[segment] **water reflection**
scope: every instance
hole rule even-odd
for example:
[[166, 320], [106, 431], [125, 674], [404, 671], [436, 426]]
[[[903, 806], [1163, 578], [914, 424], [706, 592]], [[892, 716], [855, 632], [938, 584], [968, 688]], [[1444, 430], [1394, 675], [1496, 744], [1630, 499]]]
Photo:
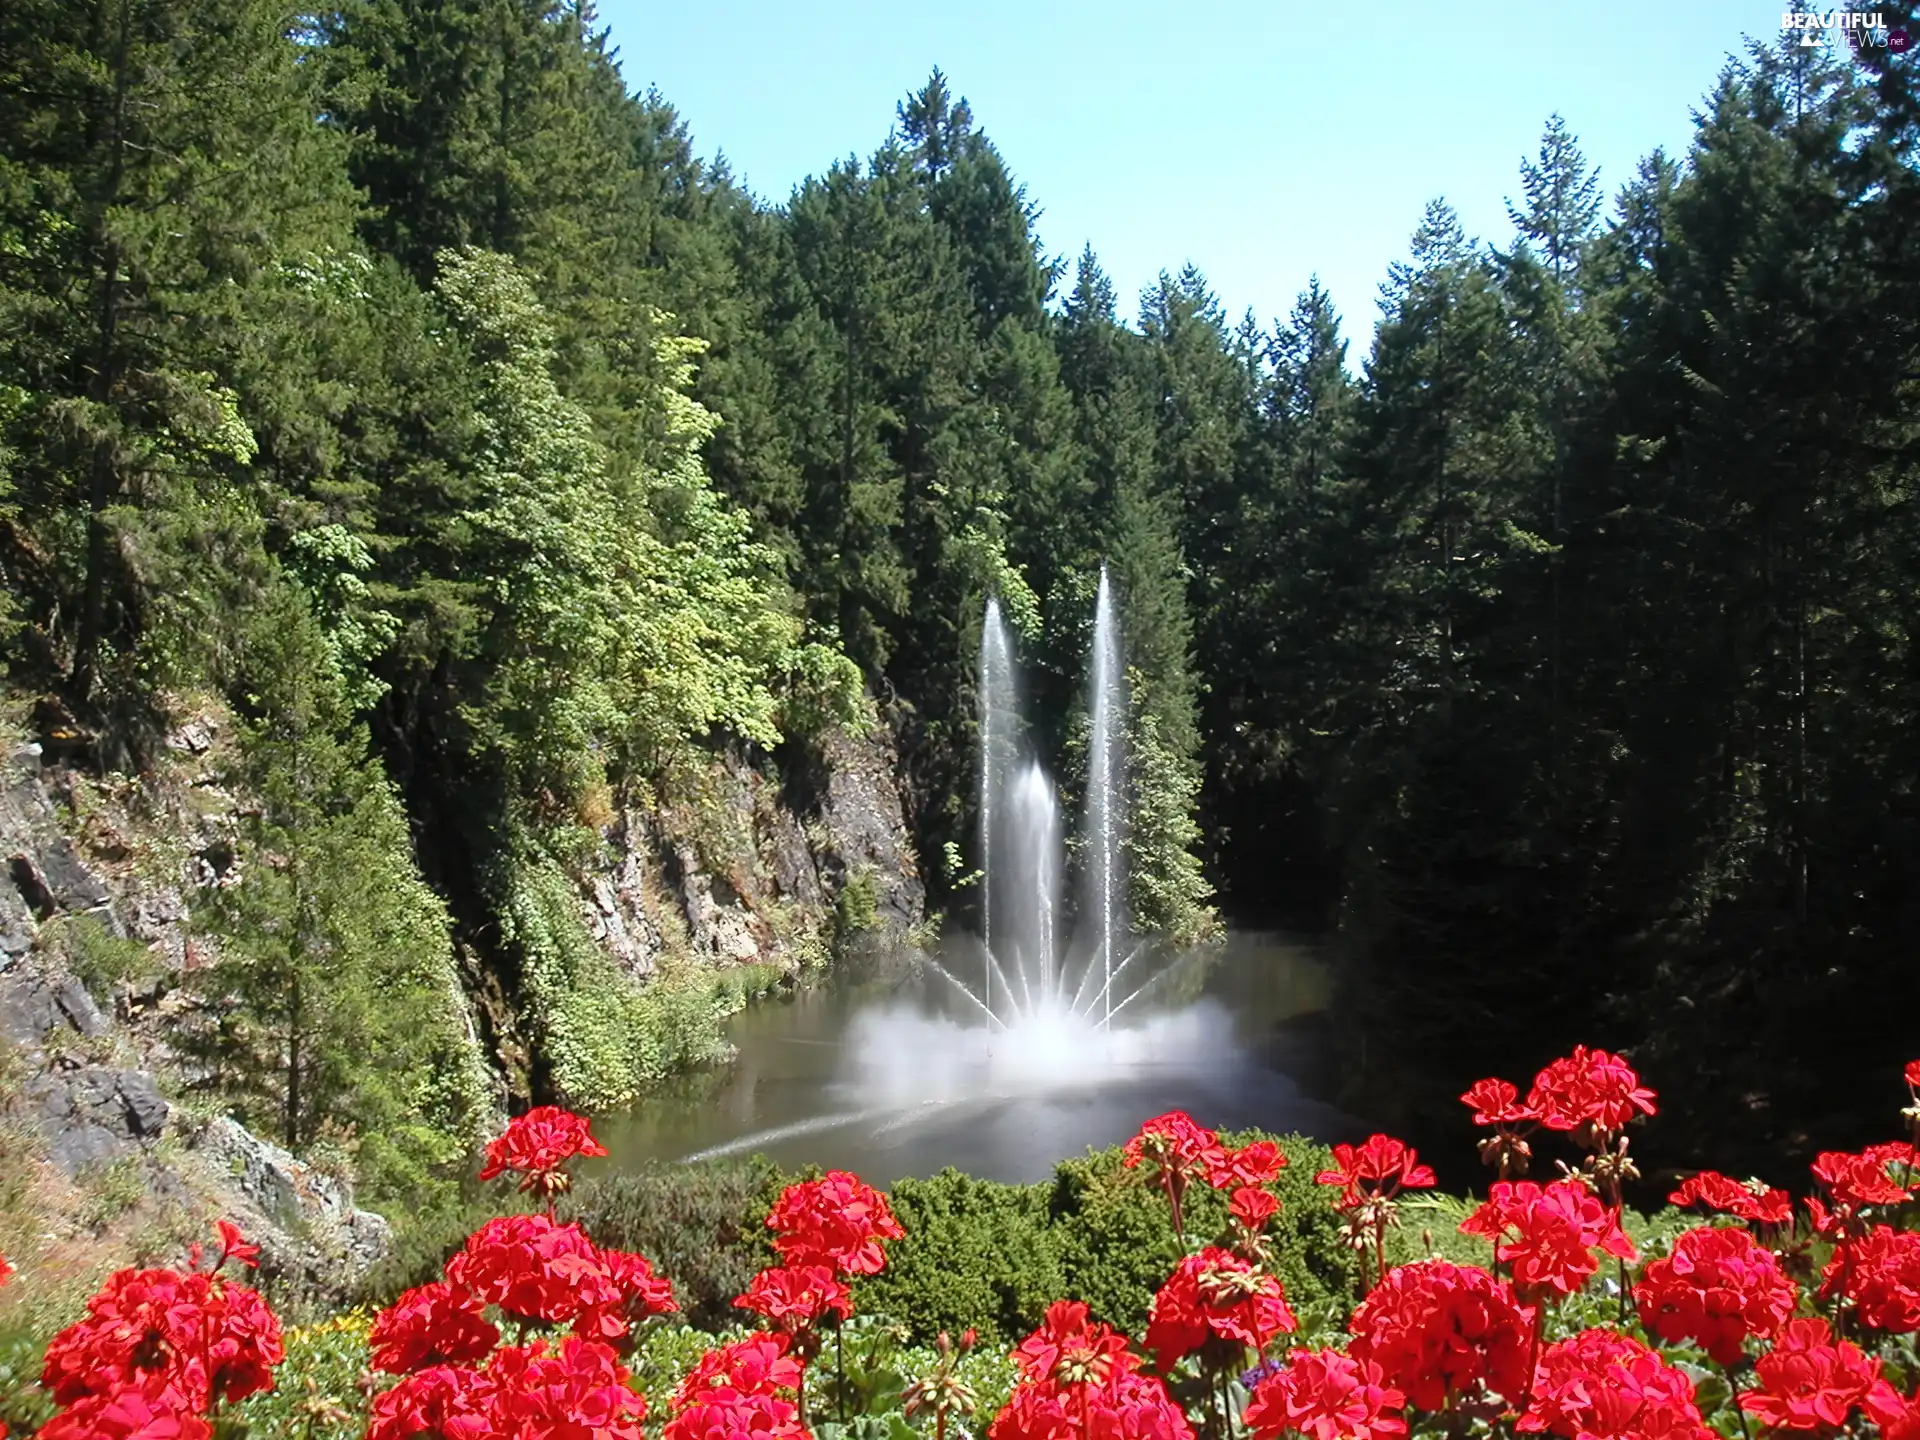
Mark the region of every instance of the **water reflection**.
[[1211, 1126], [1296, 1130], [1325, 1139], [1349, 1138], [1356, 1127], [1330, 1107], [1307, 1097], [1288, 1072], [1304, 1069], [1298, 1021], [1325, 1008], [1326, 967], [1308, 945], [1285, 937], [1237, 935], [1199, 963], [1189, 959], [1164, 974], [1158, 999], [1109, 1033], [1061, 1021], [1073, 1033], [1044, 1034], [1026, 1025], [1011, 1033], [968, 1022], [941, 980], [894, 957], [840, 981], [752, 1007], [729, 1026], [740, 1057], [726, 1069], [677, 1079], [626, 1115], [595, 1121], [617, 1164], [760, 1152], [789, 1167], [810, 1163], [851, 1169], [877, 1184], [950, 1166], [1006, 1182], [1042, 1179], [1060, 1158], [1122, 1141], [1151, 1115], [1179, 1106]]

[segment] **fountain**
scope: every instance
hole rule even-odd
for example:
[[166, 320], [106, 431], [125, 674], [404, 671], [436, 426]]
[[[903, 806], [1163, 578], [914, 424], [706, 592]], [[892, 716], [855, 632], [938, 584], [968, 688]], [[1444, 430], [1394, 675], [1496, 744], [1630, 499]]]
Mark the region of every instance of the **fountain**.
[[[853, 1165], [872, 1178], [928, 1172], [947, 1164], [1001, 1179], [1040, 1179], [1062, 1155], [1124, 1139], [1146, 1116], [1181, 1105], [1220, 1123], [1279, 1125], [1329, 1133], [1337, 1121], [1262, 1060], [1250, 1043], [1275, 1019], [1321, 1003], [1318, 965], [1293, 950], [1254, 942], [1200, 955], [1178, 955], [1133, 932], [1127, 900], [1126, 690], [1117, 596], [1103, 568], [1096, 596], [1088, 679], [1084, 786], [1070, 867], [1060, 796], [1026, 728], [1012, 633], [997, 601], [987, 601], [979, 649], [978, 934], [949, 938], [935, 954], [894, 953], [877, 958], [879, 979], [844, 989], [830, 987], [741, 1017], [742, 1059], [723, 1102], [692, 1105], [674, 1123], [690, 1143], [672, 1152], [688, 1160], [764, 1151], [790, 1162]], [[1239, 988], [1230, 1001], [1217, 992], [1223, 954]]]
[[999, 1029], [1026, 1028], [1045, 1018], [1052, 1027], [1111, 1029], [1113, 1017], [1138, 991], [1116, 998], [1115, 981], [1128, 961], [1115, 962], [1127, 928], [1122, 852], [1124, 682], [1117, 611], [1109, 578], [1103, 566], [1097, 593], [1090, 674], [1088, 760], [1083, 813], [1077, 947], [1062, 950], [1064, 857], [1057, 794], [1040, 761], [1022, 748], [1019, 698], [1008, 629], [997, 600], [987, 601], [979, 661], [980, 749], [979, 818], [982, 865], [981, 935], [984, 963], [978, 993], [943, 967], [934, 968]]

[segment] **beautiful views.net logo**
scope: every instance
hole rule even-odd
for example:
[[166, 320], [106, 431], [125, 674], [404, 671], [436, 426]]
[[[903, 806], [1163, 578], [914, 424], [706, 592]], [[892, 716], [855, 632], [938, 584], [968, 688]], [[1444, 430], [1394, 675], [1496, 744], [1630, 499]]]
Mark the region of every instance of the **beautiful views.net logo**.
[[1905, 28], [1887, 26], [1882, 12], [1830, 10], [1825, 12], [1797, 11], [1784, 13], [1781, 18], [1782, 34], [1796, 36], [1801, 47], [1816, 47], [1824, 44], [1856, 50], [1883, 49], [1895, 53], [1905, 52], [1911, 46], [1911, 36]]

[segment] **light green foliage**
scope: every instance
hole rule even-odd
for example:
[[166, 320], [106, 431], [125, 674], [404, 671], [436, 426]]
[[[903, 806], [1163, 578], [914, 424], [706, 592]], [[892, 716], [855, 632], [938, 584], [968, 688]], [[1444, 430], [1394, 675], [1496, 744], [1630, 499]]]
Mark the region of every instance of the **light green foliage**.
[[371, 604], [371, 594], [363, 577], [375, 564], [367, 545], [342, 524], [328, 524], [294, 534], [288, 545], [287, 568], [308, 594], [309, 604], [326, 642], [330, 672], [342, 689], [344, 703], [355, 713], [369, 708], [385, 692], [386, 684], [370, 672], [370, 665], [398, 635], [402, 625], [396, 616]]
[[750, 539], [750, 518], [712, 490], [698, 458], [716, 418], [686, 393], [702, 343], [668, 334], [654, 341], [653, 449], [639, 468], [619, 470], [598, 442], [584, 409], [562, 397], [552, 376], [554, 332], [530, 285], [506, 256], [466, 248], [441, 254], [437, 290], [472, 351], [481, 378], [481, 472], [476, 500], [462, 518], [472, 527], [471, 560], [490, 578], [494, 617], [485, 642], [491, 664], [486, 689], [466, 709], [482, 745], [501, 754], [519, 793], [557, 817], [591, 788], [609, 745], [642, 775], [654, 772], [683, 744], [719, 727], [769, 746], [779, 741], [780, 688], [791, 673], [804, 677], [812, 710], [854, 717], [859, 711], [850, 671], [807, 646], [772, 581], [773, 553]]
[[719, 1061], [729, 1055], [719, 1024], [778, 975], [776, 966], [748, 966], [717, 972], [668, 958], [658, 974], [641, 983], [625, 975], [587, 931], [575, 889], [558, 862], [541, 855], [524, 855], [501, 867], [499, 906], [502, 940], [519, 957], [521, 982], [530, 1015], [542, 1039], [557, 1092], [575, 1107], [596, 1112], [631, 1103], [645, 1083], [674, 1071]]
[[1217, 931], [1218, 923], [1207, 903], [1211, 890], [1204, 877], [1196, 851], [1201, 832], [1193, 815], [1201, 782], [1196, 765], [1167, 745], [1158, 716], [1135, 706], [1129, 729], [1129, 778], [1133, 803], [1125, 844], [1135, 926], [1146, 932], [1166, 935], [1176, 944], [1192, 944]]
[[372, 1318], [364, 1311], [348, 1311], [310, 1325], [289, 1328], [284, 1334], [286, 1360], [276, 1369], [274, 1389], [247, 1398], [233, 1412], [248, 1436], [260, 1440], [357, 1440], [364, 1434], [367, 1399], [358, 1386], [369, 1367], [368, 1335]]
[[136, 940], [114, 936], [97, 916], [84, 914], [60, 918], [42, 930], [42, 943], [51, 943], [63, 957], [67, 966], [97, 999], [106, 1001], [116, 985], [150, 978], [161, 971], [162, 963], [148, 946]]

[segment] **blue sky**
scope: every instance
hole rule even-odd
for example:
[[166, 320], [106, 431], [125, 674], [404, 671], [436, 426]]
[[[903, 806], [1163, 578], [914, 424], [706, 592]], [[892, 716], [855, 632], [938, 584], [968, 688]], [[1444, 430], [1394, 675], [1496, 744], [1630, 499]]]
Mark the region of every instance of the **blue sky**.
[[1233, 317], [1250, 305], [1263, 324], [1284, 313], [1315, 271], [1333, 294], [1358, 359], [1375, 318], [1377, 289], [1433, 195], [1446, 195], [1472, 235], [1504, 241], [1510, 232], [1503, 206], [1551, 111], [1563, 114], [1612, 195], [1652, 147], [1685, 150], [1697, 104], [1744, 35], [1775, 37], [1783, 0], [1661, 0], [1636, 5], [1318, 4], [1195, 0], [1187, 5], [978, 1], [963, 5], [749, 3], [745, 0], [599, 0], [631, 89], [656, 86], [687, 120], [702, 154], [722, 151], [756, 195], [782, 201], [800, 180], [850, 153], [871, 154], [894, 121], [894, 105], [939, 65], [1043, 212], [1038, 227], [1049, 252], [1073, 256], [1090, 240], [1123, 297], [1123, 307], [1162, 270], [1197, 263]]

